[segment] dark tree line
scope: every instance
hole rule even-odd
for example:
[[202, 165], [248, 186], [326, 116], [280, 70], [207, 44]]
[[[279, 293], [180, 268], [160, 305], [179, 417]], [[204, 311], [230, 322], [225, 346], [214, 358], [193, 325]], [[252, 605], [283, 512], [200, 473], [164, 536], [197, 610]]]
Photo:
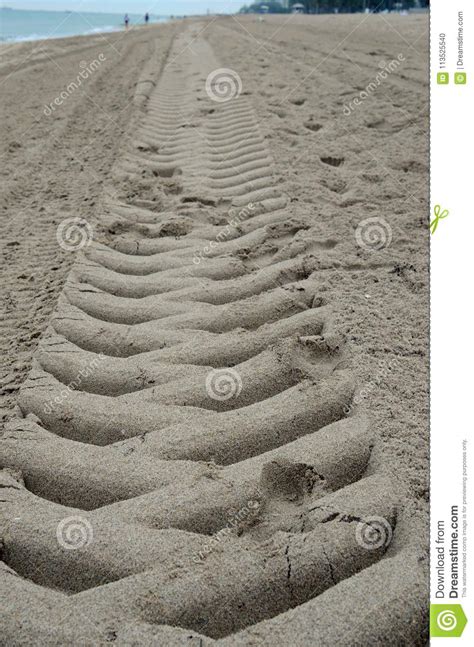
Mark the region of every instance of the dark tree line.
[[267, 2], [263, 1], [243, 6], [239, 12], [246, 13], [252, 12], [261, 13], [265, 10], [261, 7], [266, 7], [265, 12], [274, 13], [286, 13], [291, 11], [291, 5], [297, 2], [303, 4], [307, 13], [331, 13], [336, 10], [342, 13], [347, 13], [360, 12], [368, 9], [372, 11], [376, 11], [408, 9], [419, 7], [425, 8], [429, 6], [429, 0], [294, 0], [289, 2], [290, 8], [284, 8], [279, 2], [273, 1]]

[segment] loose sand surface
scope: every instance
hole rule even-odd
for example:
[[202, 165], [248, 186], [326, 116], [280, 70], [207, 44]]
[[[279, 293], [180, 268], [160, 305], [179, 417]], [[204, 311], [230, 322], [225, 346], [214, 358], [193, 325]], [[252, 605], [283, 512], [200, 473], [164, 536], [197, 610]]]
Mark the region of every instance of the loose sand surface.
[[1, 626], [8, 645], [298, 645], [425, 645], [427, 641], [428, 421], [428, 16], [341, 15], [196, 18], [120, 33], [5, 46], [0, 50], [1, 120], [2, 350], [6, 362], [1, 375], [2, 585], [8, 603]]

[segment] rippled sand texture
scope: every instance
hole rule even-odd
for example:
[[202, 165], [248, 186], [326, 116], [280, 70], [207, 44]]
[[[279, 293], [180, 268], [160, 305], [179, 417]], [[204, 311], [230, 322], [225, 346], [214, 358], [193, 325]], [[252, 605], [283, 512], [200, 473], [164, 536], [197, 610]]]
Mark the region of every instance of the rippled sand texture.
[[[5, 51], [0, 69], [6, 90], [5, 189], [2, 200], [6, 277], [3, 326], [7, 370], [2, 393], [5, 426], [0, 443], [2, 498], [2, 584], [8, 602], [1, 629], [8, 645], [284, 645], [425, 645], [427, 640], [427, 354], [428, 298], [427, 155], [428, 137], [427, 16], [345, 16], [194, 19], [112, 36], [52, 41], [46, 53], [28, 44]], [[91, 61], [103, 51], [107, 60], [52, 116], [41, 112], [84, 61]], [[54, 59], [63, 70], [52, 78]]]

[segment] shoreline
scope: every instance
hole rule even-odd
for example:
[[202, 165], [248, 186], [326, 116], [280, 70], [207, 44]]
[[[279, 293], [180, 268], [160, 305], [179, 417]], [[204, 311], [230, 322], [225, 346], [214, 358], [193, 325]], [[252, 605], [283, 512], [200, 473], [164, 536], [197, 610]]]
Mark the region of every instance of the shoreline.
[[[44, 36], [38, 35], [34, 37], [29, 36], [12, 38], [8, 40], [0, 40], [0, 52], [3, 46], [9, 46], [19, 44], [41, 42], [60, 39], [101, 35], [116, 33], [126, 31], [123, 25], [120, 24], [109, 29], [102, 29], [98, 28], [82, 33], [59, 36]], [[174, 15], [160, 16], [160, 19], [149, 23], [149, 25], [139, 24], [131, 24], [129, 31], [141, 27], [149, 27], [168, 23], [175, 20], [179, 21], [188, 19], [195, 20], [205, 20], [209, 18], [224, 18], [229, 17], [233, 14]], [[407, 16], [426, 15], [429, 13], [429, 9], [424, 9], [420, 8], [407, 10]], [[302, 14], [303, 17], [308, 20], [319, 18], [331, 17], [335, 15], [331, 13], [322, 13], [318, 14]], [[265, 14], [264, 18], [270, 18], [281, 15], [286, 16], [292, 16], [297, 14]], [[337, 14], [342, 16], [359, 15], [364, 15], [362, 11], [357, 13], [345, 13]], [[257, 17], [263, 14], [238, 14], [236, 15]], [[58, 11], [46, 11], [43, 13], [65, 13]], [[102, 15], [100, 12], [89, 12]], [[395, 15], [399, 15], [398, 12], [391, 12]]]
[[44, 43], [77, 38], [91, 38], [120, 33], [125, 33], [135, 31], [138, 29], [148, 29], [157, 26], [167, 24], [178, 18], [169, 18], [165, 20], [153, 22], [148, 25], [133, 25], [126, 30], [122, 25], [112, 29], [100, 30], [99, 29], [88, 32], [77, 34], [73, 34], [57, 36], [18, 37], [20, 39], [0, 40], [0, 54], [3, 47], [4, 48], [11, 48], [12, 46], [19, 45]]
[[[0, 46], [33, 42], [39, 42], [58, 39], [110, 34], [124, 30], [123, 15], [118, 13], [35, 10], [0, 8]], [[163, 24], [169, 21], [172, 16], [152, 16], [149, 25], [144, 24], [142, 14], [130, 14], [130, 30], [135, 28]], [[55, 34], [66, 24], [73, 33]], [[26, 30], [24, 26], [31, 24], [30, 33], [21, 33]], [[102, 24], [93, 24], [98, 18], [102, 20]], [[3, 36], [10, 31], [15, 35]], [[43, 34], [37, 31], [42, 28]], [[8, 18], [13, 15], [13, 20]]]

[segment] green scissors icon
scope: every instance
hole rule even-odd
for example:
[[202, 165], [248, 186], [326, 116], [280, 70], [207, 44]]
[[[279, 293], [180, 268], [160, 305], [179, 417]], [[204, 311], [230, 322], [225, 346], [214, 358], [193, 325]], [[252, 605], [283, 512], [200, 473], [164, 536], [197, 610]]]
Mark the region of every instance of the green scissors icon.
[[445, 218], [449, 215], [449, 211], [445, 210], [441, 211], [441, 206], [439, 205], [435, 205], [434, 209], [434, 213], [435, 217], [431, 222], [430, 224], [431, 234], [434, 234], [438, 226], [439, 220]]

